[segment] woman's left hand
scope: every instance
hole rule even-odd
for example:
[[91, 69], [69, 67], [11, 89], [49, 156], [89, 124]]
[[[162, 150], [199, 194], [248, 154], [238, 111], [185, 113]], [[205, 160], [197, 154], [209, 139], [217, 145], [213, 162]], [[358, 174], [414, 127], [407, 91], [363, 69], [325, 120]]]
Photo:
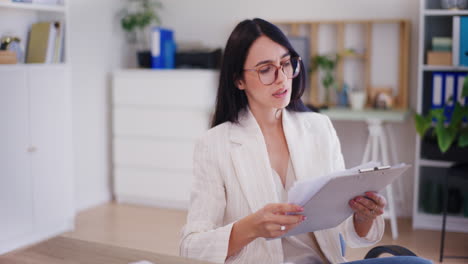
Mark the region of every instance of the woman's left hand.
[[377, 217], [383, 214], [383, 211], [387, 203], [385, 198], [381, 195], [375, 192], [366, 192], [364, 196], [360, 196], [356, 197], [349, 202], [350, 207], [352, 208], [355, 213], [355, 220], [359, 222], [371, 222]]

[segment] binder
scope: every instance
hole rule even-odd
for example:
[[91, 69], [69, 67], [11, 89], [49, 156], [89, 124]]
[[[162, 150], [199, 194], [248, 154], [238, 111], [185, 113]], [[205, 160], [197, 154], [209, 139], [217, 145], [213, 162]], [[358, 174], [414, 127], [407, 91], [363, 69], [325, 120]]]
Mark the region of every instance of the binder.
[[157, 69], [174, 68], [175, 46], [173, 36], [173, 31], [171, 30], [160, 27], [154, 27], [152, 30], [152, 38], [151, 36], [152, 44], [151, 52], [152, 56], [152, 68]]
[[357, 196], [362, 195], [368, 191], [381, 191], [404, 173], [411, 166], [403, 163], [393, 166], [379, 166], [380, 164], [376, 162], [370, 162], [348, 170], [333, 173], [324, 177], [309, 179], [298, 181], [291, 188], [288, 193], [288, 202], [302, 206], [304, 210], [303, 214], [308, 218], [299, 225], [282, 236], [282, 237], [331, 228], [336, 227], [353, 214], [353, 210], [349, 206], [349, 201]]
[[447, 107], [454, 107], [455, 95], [456, 95], [455, 90], [455, 79], [456, 75], [452, 73], [446, 73], [445, 76], [445, 100], [444, 100], [446, 108]]
[[[462, 96], [464, 83], [465, 78], [468, 74], [468, 73], [458, 73], [456, 78], [456, 82], [457, 100], [463, 108], [463, 106], [468, 106], [468, 97], [464, 97]], [[467, 116], [463, 117], [463, 122], [467, 122], [468, 120]]]
[[445, 81], [444, 79], [445, 73], [439, 72], [434, 72], [432, 78], [433, 76], [432, 89], [432, 109], [442, 108], [444, 106], [443, 102], [443, 98], [445, 98], [444, 93], [444, 87]]
[[447, 122], [451, 122], [451, 117], [453, 113], [455, 107], [455, 103], [457, 96], [455, 81], [456, 81], [457, 75], [456, 73], [445, 73], [445, 84], [444, 86], [445, 90], [444, 95], [445, 93], [445, 102], [444, 113]]
[[464, 97], [462, 96], [464, 81], [465, 78], [468, 74], [466, 73], [458, 73], [457, 76], [456, 83], [457, 91], [457, 100], [460, 104], [462, 106], [468, 105], [468, 97]]
[[57, 34], [57, 28], [54, 22], [43, 22], [39, 23], [36, 23], [32, 25], [29, 38], [27, 52], [26, 63], [52, 63], [54, 56], [54, 51]]
[[452, 30], [452, 62], [453, 66], [459, 66], [460, 64], [460, 16], [455, 16], [453, 17]]
[[460, 39], [459, 62], [461, 66], [468, 66], [468, 16], [463, 16], [461, 17], [460, 18], [460, 35], [459, 33]]
[[54, 48], [52, 61], [55, 63], [59, 63], [62, 61], [63, 41], [63, 27], [63, 23], [59, 22], [55, 22], [54, 24], [56, 29], [56, 35], [54, 44]]

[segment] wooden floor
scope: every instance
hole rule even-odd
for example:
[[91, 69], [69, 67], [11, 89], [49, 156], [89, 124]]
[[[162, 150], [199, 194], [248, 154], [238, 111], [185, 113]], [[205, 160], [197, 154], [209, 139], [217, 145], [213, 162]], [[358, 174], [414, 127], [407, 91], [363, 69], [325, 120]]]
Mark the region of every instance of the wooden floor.
[[[154, 252], [171, 255], [178, 255], [179, 232], [186, 220], [186, 211], [173, 210], [139, 206], [110, 203], [83, 212], [78, 215], [76, 221], [76, 229], [72, 232], [65, 233], [64, 236], [119, 246]], [[387, 228], [383, 239], [378, 245], [391, 244], [400, 245], [409, 248], [419, 256], [438, 262], [440, 242], [440, 231], [412, 230], [410, 219], [399, 219], [398, 225], [400, 233], [398, 240], [392, 241], [389, 228]], [[446, 255], [468, 255], [468, 233], [454, 233], [448, 232], [446, 242]], [[369, 248], [355, 249], [348, 248], [346, 256], [348, 260], [355, 260], [362, 259]], [[468, 260], [456, 259], [447, 259], [442, 263], [468, 263]]]

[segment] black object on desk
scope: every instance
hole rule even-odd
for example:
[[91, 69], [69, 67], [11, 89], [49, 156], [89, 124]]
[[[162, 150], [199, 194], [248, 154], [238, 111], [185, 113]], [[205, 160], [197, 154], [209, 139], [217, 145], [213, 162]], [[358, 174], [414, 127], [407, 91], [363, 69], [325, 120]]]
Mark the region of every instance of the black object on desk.
[[190, 68], [213, 69], [219, 69], [221, 64], [222, 54], [222, 49], [215, 49], [213, 50], [200, 50], [184, 51], [180, 51], [176, 52], [175, 57], [175, 68]]
[[[463, 163], [457, 163], [449, 168], [446, 173], [445, 178], [445, 185], [443, 197], [443, 212], [442, 231], [441, 238], [440, 257], [439, 261], [442, 262], [444, 258], [461, 259], [468, 259], [468, 256], [444, 256], [445, 230], [446, 232], [446, 219], [448, 210], [449, 196], [449, 178], [453, 178], [452, 180], [460, 181], [460, 182], [466, 189], [468, 185], [468, 161]], [[465, 198], [463, 202], [463, 208], [465, 217], [468, 216], [468, 195], [465, 195]], [[464, 194], [468, 190], [463, 190]]]

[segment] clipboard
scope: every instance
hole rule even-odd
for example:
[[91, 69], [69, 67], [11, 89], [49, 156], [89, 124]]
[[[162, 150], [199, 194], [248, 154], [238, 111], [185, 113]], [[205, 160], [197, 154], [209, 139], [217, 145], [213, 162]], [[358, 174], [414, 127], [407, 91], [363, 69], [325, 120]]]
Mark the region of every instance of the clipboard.
[[305, 208], [302, 214], [308, 217], [298, 226], [280, 237], [284, 237], [336, 227], [353, 214], [353, 210], [349, 206], [348, 202], [355, 197], [361, 195], [368, 191], [373, 191], [378, 192], [382, 190], [405, 172], [411, 166], [403, 163], [393, 166], [380, 166], [375, 162], [371, 162], [348, 170], [336, 172], [324, 177], [316, 179], [309, 179], [301, 181], [297, 181], [289, 191], [289, 203], [297, 204]]

